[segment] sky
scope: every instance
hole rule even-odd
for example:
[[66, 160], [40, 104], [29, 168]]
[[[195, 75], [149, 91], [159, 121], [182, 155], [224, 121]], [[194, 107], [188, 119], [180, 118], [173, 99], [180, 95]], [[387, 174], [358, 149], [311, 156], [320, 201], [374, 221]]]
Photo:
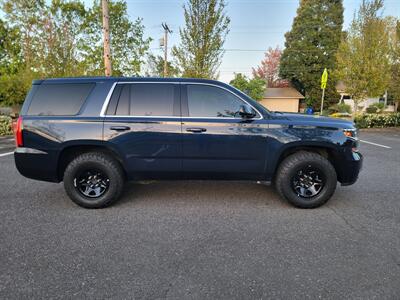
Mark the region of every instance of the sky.
[[[233, 77], [233, 72], [240, 72], [250, 76], [252, 68], [257, 66], [264, 56], [266, 49], [277, 46], [283, 47], [285, 42], [284, 33], [290, 30], [300, 0], [226, 0], [227, 4], [226, 13], [231, 18], [230, 31], [223, 46], [226, 50], [219, 69], [220, 75], [219, 80], [229, 82]], [[169, 38], [169, 46], [179, 44], [179, 27], [184, 26], [183, 10], [182, 6], [187, 1], [181, 0], [127, 0], [128, 6], [128, 14], [133, 18], [141, 17], [145, 26], [145, 34], [154, 39], [150, 47], [155, 54], [162, 54], [159, 44], [159, 40], [163, 35], [162, 22], [166, 22], [173, 31]], [[344, 0], [345, 16], [344, 28], [348, 27], [356, 10], [363, 0]], [[400, 0], [385, 0], [384, 15], [392, 15], [400, 18]]]

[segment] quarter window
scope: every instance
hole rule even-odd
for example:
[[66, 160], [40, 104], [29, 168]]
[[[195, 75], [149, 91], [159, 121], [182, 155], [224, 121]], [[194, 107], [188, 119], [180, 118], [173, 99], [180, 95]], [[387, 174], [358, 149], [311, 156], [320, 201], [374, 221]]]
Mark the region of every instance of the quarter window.
[[39, 85], [33, 97], [29, 108], [27, 114], [30, 115], [56, 116], [63, 115], [77, 115], [86, 99], [95, 85], [94, 83], [87, 83], [72, 84], [66, 83], [64, 84], [43, 84]]
[[213, 118], [224, 117], [237, 117], [241, 106], [244, 105], [243, 101], [231, 93], [223, 89], [217, 87], [204, 85], [187, 85], [187, 92], [189, 116], [192, 117], [209, 117]]

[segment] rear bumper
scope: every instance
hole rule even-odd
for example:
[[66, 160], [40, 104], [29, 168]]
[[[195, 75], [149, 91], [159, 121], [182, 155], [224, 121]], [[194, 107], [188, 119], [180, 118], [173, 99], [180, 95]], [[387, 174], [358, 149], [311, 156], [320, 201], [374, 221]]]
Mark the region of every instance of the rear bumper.
[[357, 180], [363, 164], [363, 157], [361, 153], [357, 152], [352, 152], [350, 157], [349, 157], [345, 160], [344, 161], [341, 166], [341, 170], [339, 176], [339, 181], [343, 186], [350, 185], [354, 184]]
[[55, 182], [59, 182], [57, 174], [57, 160], [54, 154], [49, 153], [35, 149], [22, 147], [15, 149], [14, 156], [16, 167], [20, 174], [28, 178], [45, 181]]

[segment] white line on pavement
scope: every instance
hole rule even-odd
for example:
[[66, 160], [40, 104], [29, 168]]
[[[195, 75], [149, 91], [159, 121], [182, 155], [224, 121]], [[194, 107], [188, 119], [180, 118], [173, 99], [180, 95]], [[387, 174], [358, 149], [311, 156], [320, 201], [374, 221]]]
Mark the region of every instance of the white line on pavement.
[[365, 143], [370, 144], [376, 146], [382, 147], [384, 148], [391, 149], [391, 147], [375, 143], [363, 140], [361, 140], [359, 141]]
[[15, 152], [7, 152], [9, 153], [4, 153], [0, 154], [0, 158], [1, 157], [13, 154]]

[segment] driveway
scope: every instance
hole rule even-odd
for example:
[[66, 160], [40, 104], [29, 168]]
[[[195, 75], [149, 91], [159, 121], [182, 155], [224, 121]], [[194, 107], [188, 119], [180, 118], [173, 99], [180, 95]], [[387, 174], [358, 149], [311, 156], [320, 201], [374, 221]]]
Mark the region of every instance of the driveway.
[[[12, 155], [0, 156], [0, 299], [82, 298], [177, 299], [252, 299], [357, 298], [400, 299], [400, 130], [382, 130], [361, 132], [361, 150], [365, 157], [365, 164], [358, 182], [354, 186], [338, 187], [333, 198], [322, 208], [311, 210], [294, 209], [278, 197], [273, 188], [251, 183], [192, 181], [131, 183], [127, 187], [122, 200], [111, 208], [100, 210], [86, 210], [75, 205], [67, 198], [62, 185], [29, 180], [19, 175], [15, 168]], [[10, 151], [1, 149], [0, 154]]]

